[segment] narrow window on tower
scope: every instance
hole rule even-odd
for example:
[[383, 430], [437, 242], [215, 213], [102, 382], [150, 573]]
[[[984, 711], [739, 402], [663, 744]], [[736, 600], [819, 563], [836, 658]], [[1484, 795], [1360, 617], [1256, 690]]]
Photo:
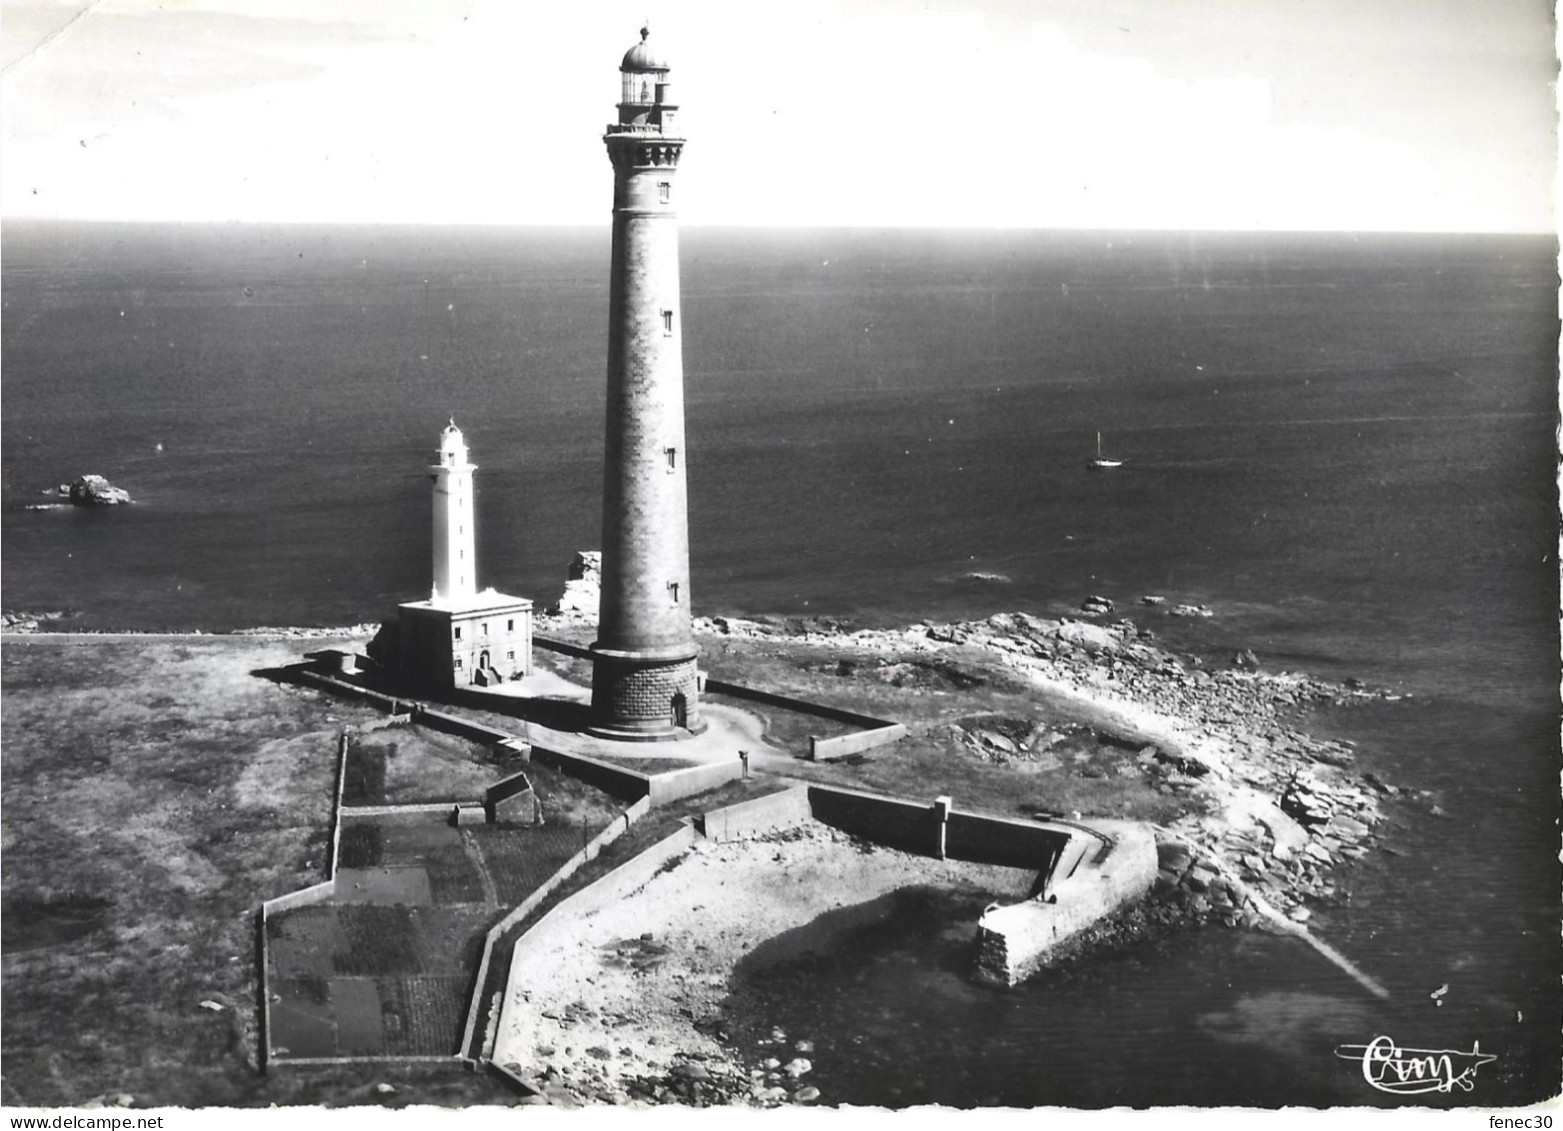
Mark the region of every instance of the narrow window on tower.
[[514, 619], [509, 619], [507, 622], [507, 631], [514, 631], [515, 627], [515, 623]]
[[459, 671], [462, 667], [462, 661], [459, 657], [454, 660], [454, 668]]
[[455, 640], [459, 640], [462, 639], [462, 630], [460, 626], [456, 626], [453, 631]]
[[482, 622], [481, 626], [481, 630], [484, 635], [488, 635], [489, 626], [487, 622]]
[[679, 582], [668, 582], [668, 588], [673, 603], [678, 603], [679, 597]]
[[673, 311], [664, 309], [661, 313], [664, 335], [671, 336], [673, 332]]
[[658, 182], [659, 201], [665, 204], [670, 202], [670, 196], [671, 186], [670, 182]]
[[671, 474], [675, 472], [677, 467], [677, 451], [676, 447], [667, 447], [665, 451], [667, 468], [667, 472]]

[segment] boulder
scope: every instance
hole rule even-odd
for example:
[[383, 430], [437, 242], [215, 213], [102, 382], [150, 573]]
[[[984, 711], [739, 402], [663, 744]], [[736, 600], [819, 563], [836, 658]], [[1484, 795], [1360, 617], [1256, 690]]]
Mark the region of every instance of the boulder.
[[1190, 867], [1193, 858], [1191, 850], [1184, 844], [1170, 841], [1157, 844], [1158, 864], [1160, 868], [1180, 875]]
[[602, 555], [599, 551], [579, 551], [569, 569], [563, 594], [547, 611], [549, 615], [573, 615], [592, 620], [597, 618], [600, 603]]
[[1064, 622], [1057, 630], [1057, 638], [1074, 645], [1090, 653], [1119, 651], [1121, 644], [1119, 640], [1108, 628], [1079, 622]]
[[81, 477], [68, 487], [68, 499], [73, 505], [84, 506], [104, 506], [126, 504], [133, 502], [127, 490], [113, 486], [104, 477], [94, 474], [89, 474]]

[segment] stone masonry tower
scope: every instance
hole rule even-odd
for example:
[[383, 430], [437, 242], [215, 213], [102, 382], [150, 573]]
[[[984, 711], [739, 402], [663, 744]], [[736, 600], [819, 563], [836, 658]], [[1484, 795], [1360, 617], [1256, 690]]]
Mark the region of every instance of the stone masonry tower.
[[594, 652], [592, 732], [627, 739], [668, 739], [703, 729], [698, 708], [695, 646], [691, 630], [678, 238], [674, 181], [684, 139], [678, 136], [668, 65], [647, 42], [648, 30], [641, 29], [641, 41], [623, 57], [618, 122], [608, 125], [605, 141], [614, 171], [600, 620]]

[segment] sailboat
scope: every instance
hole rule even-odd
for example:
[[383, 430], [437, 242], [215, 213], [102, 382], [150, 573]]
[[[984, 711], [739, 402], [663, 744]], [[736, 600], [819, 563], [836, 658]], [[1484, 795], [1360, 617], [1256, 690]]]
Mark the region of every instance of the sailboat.
[[1094, 470], [1106, 470], [1121, 467], [1124, 461], [1120, 459], [1113, 459], [1103, 456], [1101, 433], [1097, 431], [1097, 446], [1095, 458], [1089, 461], [1088, 466]]

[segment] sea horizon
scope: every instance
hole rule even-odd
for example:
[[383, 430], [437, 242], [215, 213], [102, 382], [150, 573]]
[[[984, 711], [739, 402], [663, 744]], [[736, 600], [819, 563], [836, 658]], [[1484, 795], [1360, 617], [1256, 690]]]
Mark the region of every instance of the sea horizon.
[[[1183, 940], [1114, 975], [1151, 997], [1160, 1024], [1136, 1055], [1175, 1035], [1203, 1051], [1212, 1101], [1244, 1092], [1221, 1065], [1234, 1062], [1281, 1087], [1298, 1041], [1364, 1042], [1380, 1031], [1496, 1049], [1508, 1077], [1459, 1101], [1490, 1104], [1556, 1084], [1556, 1009], [1558, 685], [1556, 237], [1550, 234], [689, 228], [681, 241], [693, 613], [846, 618], [869, 627], [976, 619], [1007, 610], [1071, 616], [1095, 593], [1171, 647], [1217, 660], [1250, 649], [1262, 666], [1389, 689], [1402, 699], [1310, 717], [1309, 726], [1356, 742], [1361, 766], [1427, 798], [1393, 812], [1396, 857], [1375, 854], [1352, 870], [1352, 899], [1327, 914], [1324, 935], [1395, 994], [1382, 1008], [1272, 938]], [[600, 549], [608, 228], [76, 224], [27, 231], [3, 222], [0, 590], [7, 610], [73, 609], [81, 627], [230, 629], [372, 624], [429, 590], [428, 456], [450, 417], [464, 430], [476, 471], [478, 583], [548, 602], [576, 551]], [[1079, 1026], [1132, 1024], [1132, 1004], [1105, 1005], [1089, 977], [1038, 1007]], [[103, 474], [137, 499], [132, 507], [24, 510], [85, 472]], [[1323, 1068], [1295, 1084], [1285, 1103], [1373, 1103]], [[1217, 986], [1206, 965], [1217, 952], [1243, 975]], [[1426, 995], [1445, 981], [1461, 990], [1433, 1015]], [[1098, 435], [1121, 469], [1089, 470]], [[1178, 602], [1208, 606], [1210, 618], [1167, 617]], [[1451, 837], [1472, 850], [1445, 858]]]

